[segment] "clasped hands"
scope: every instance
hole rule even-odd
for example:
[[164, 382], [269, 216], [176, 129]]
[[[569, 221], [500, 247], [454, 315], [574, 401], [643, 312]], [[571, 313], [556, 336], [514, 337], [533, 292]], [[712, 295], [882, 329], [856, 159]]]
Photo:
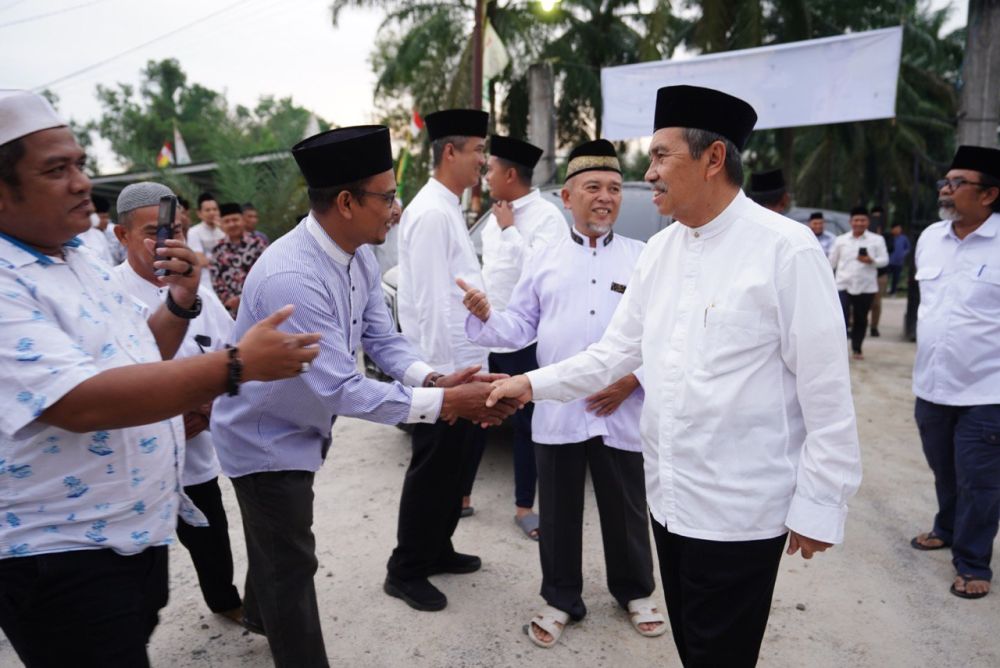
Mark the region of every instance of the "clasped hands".
[[444, 389], [440, 418], [452, 425], [460, 417], [478, 424], [483, 428], [499, 425], [507, 417], [525, 404], [512, 399], [502, 399], [487, 406], [487, 400], [494, 388], [493, 384], [509, 377], [505, 374], [480, 373], [481, 365], [475, 365], [435, 379], [434, 386]]

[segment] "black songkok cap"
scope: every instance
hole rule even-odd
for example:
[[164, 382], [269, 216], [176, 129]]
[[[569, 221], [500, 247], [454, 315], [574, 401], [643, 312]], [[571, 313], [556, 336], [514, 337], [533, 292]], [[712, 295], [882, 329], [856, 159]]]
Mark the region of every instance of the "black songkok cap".
[[809, 219], [810, 221], [814, 219], [823, 219], [824, 217], [822, 212], [818, 211], [817, 211], [810, 214]]
[[621, 169], [615, 148], [612, 143], [604, 139], [599, 139], [581, 144], [574, 148], [570, 154], [565, 177], [566, 181], [580, 173], [588, 171], [613, 171], [621, 174]]
[[781, 191], [785, 190], [786, 186], [781, 168], [769, 171], [756, 173], [751, 174], [750, 187], [751, 194], [776, 194]]
[[223, 217], [236, 214], [242, 214], [242, 208], [240, 204], [235, 202], [228, 202], [219, 205], [220, 217]]
[[1000, 180], [1000, 149], [968, 145], [963, 145], [958, 148], [951, 165], [949, 169], [964, 169], [973, 170]]
[[753, 108], [745, 101], [714, 89], [685, 85], [661, 87], [657, 93], [654, 127], [654, 131], [663, 128], [674, 127], [700, 129], [718, 134], [731, 141], [739, 150], [743, 150], [757, 120], [757, 115]]
[[488, 113], [479, 110], [467, 109], [447, 109], [428, 114], [424, 119], [429, 137], [432, 141], [443, 137], [454, 136], [479, 137], [486, 138], [488, 133]]
[[108, 213], [110, 210], [110, 202], [107, 198], [96, 194], [91, 197], [96, 213]]
[[494, 135], [490, 136], [490, 154], [498, 158], [533, 169], [536, 165], [543, 153], [543, 149], [537, 147], [527, 142], [509, 137]]
[[366, 125], [334, 129], [302, 140], [292, 148], [292, 154], [309, 187], [322, 188], [350, 184], [394, 168], [388, 127], [377, 125]]
[[850, 211], [850, 217], [859, 216], [864, 216], [869, 217], [870, 215], [868, 209], [864, 206], [855, 206]]

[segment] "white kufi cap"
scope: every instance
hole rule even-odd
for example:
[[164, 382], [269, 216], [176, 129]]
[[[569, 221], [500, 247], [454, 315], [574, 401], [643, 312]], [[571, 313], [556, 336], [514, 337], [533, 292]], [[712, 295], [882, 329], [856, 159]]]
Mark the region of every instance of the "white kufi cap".
[[66, 126], [66, 121], [61, 118], [46, 99], [40, 95], [22, 90], [0, 90], [0, 146], [30, 134], [47, 129]]

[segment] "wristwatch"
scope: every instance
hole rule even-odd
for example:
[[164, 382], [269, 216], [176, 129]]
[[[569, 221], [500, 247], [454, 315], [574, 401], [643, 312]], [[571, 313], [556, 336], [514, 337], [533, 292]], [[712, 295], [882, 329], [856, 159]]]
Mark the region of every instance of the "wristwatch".
[[432, 388], [436, 387], [436, 381], [443, 377], [443, 374], [434, 372], [427, 376], [423, 383], [423, 387], [428, 388]]
[[202, 302], [199, 296], [196, 295], [195, 301], [190, 309], [183, 308], [175, 302], [170, 292], [168, 290], [165, 303], [168, 310], [177, 317], [189, 320], [196, 318], [201, 313], [202, 307]]

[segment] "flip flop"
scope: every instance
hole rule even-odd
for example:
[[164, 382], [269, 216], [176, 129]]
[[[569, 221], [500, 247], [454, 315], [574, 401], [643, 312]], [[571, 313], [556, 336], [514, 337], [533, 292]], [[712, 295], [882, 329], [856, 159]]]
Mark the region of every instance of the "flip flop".
[[[988, 595], [989, 591], [973, 593], [958, 590], [953, 582], [950, 588], [951, 593], [956, 596], [967, 599], [977, 599], [982, 598]], [[977, 581], [981, 581], [989, 583], [989, 580], [982, 578], [964, 574], [958, 574], [957, 577], [961, 579], [965, 585], [967, 587], [970, 582]]]
[[[646, 637], [657, 637], [663, 634], [667, 631], [666, 618], [659, 612], [655, 602], [650, 597], [629, 601], [627, 605], [630, 621], [637, 632]], [[643, 623], [656, 623], [659, 622], [659, 626], [651, 630], [643, 630], [639, 625]]]
[[533, 512], [519, 518], [515, 514], [514, 521], [527, 537], [535, 541], [539, 540], [539, 516]]
[[[541, 610], [525, 627], [525, 632], [534, 644], [542, 648], [551, 648], [557, 643], [569, 619], [569, 614], [546, 604]], [[536, 626], [551, 635], [551, 641], [544, 641], [537, 636], [535, 630]]]
[[[931, 531], [925, 534], [921, 534], [911, 539], [910, 544], [914, 549], [925, 551], [930, 551], [948, 548], [951, 545]], [[920, 541], [922, 536], [924, 541], [931, 539], [941, 541], [941, 545], [931, 546], [926, 545]]]
[[471, 506], [461, 507], [460, 518], [464, 518], [469, 517], [475, 514], [475, 509]]

